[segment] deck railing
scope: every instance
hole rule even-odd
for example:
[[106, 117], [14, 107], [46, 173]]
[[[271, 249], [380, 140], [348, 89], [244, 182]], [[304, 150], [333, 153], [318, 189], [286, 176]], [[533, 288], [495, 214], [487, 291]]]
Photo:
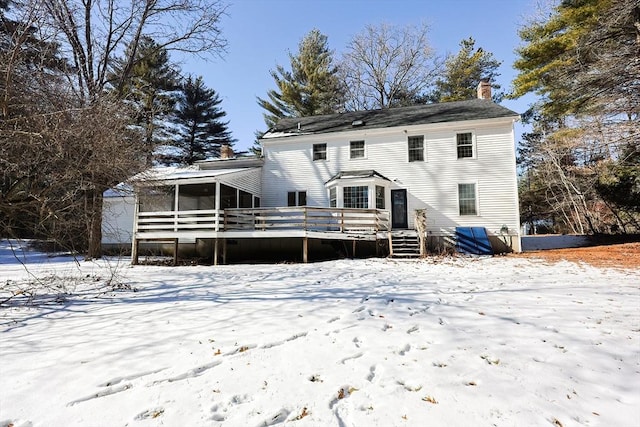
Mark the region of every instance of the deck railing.
[[385, 231], [389, 229], [389, 211], [370, 209], [303, 207], [284, 207], [282, 208], [235, 209], [225, 209], [224, 226], [225, 231], [237, 230], [258, 231], [285, 230], [295, 230], [350, 233], [374, 233], [380, 231]]
[[384, 210], [369, 209], [304, 207], [285, 207], [281, 208], [265, 208], [243, 209], [172, 211], [148, 212], [138, 212], [136, 226], [136, 234], [140, 237], [153, 234], [189, 232], [191, 234], [201, 231], [205, 232], [218, 231], [248, 231], [252, 232], [298, 230], [322, 232], [353, 233], [372, 233], [389, 230], [389, 212]]

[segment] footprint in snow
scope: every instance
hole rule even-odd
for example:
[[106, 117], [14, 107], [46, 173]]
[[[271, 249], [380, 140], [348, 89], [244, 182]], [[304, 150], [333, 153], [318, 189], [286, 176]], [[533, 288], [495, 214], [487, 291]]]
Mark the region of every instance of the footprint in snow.
[[284, 423], [291, 412], [283, 407], [274, 414], [256, 426], [259, 427], [265, 427], [272, 426], [278, 424]]
[[161, 407], [157, 407], [155, 408], [146, 410], [142, 412], [135, 416], [135, 420], [154, 419], [160, 417], [164, 413], [165, 409]]
[[407, 354], [411, 349], [411, 345], [410, 344], [406, 344], [398, 353], [399, 355], [403, 356]]
[[411, 334], [418, 331], [419, 329], [420, 328], [416, 325], [413, 326], [405, 332], [408, 334]]
[[0, 421], [0, 427], [33, 427], [33, 423], [30, 421], [25, 421], [21, 420], [17, 419], [19, 420], [4, 420]]

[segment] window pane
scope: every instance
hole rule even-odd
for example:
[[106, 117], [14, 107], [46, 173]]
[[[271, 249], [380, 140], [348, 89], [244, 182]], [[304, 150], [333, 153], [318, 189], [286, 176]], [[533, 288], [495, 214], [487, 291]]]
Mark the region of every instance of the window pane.
[[322, 143], [324, 144], [313, 144], [313, 159], [314, 161], [319, 160], [326, 160], [327, 158], [326, 143]]
[[298, 206], [306, 206], [307, 202], [306, 197], [306, 191], [300, 191], [302, 192], [298, 192]]
[[331, 207], [337, 207], [337, 192], [335, 187], [329, 190], [330, 206]]
[[414, 137], [408, 137], [408, 154], [409, 162], [420, 161], [424, 161], [424, 136], [416, 136]]
[[457, 135], [457, 154], [458, 158], [468, 158], [473, 157], [473, 139], [471, 133], [462, 133]]
[[351, 159], [360, 158], [364, 158], [365, 156], [365, 142], [363, 141], [351, 141], [350, 144], [350, 157]]
[[460, 215], [477, 215], [476, 204], [476, 195], [475, 184], [458, 184], [459, 204], [459, 209]]
[[254, 207], [255, 208], [259, 208], [260, 206], [260, 198], [256, 196], [255, 195], [253, 199]]
[[252, 196], [250, 193], [240, 190], [239, 193], [239, 207], [242, 208], [251, 208], [252, 206]]
[[376, 208], [379, 209], [385, 209], [385, 191], [384, 193], [385, 188], [382, 186], [376, 186]]
[[237, 193], [237, 189], [228, 186], [221, 183], [220, 188], [220, 205], [221, 209], [230, 208], [238, 208]]
[[352, 187], [344, 187], [343, 196], [344, 194], [344, 208], [368, 208], [368, 186], [354, 186]]
[[292, 206], [296, 206], [296, 193], [294, 192], [288, 192], [287, 197], [287, 206], [291, 207]]

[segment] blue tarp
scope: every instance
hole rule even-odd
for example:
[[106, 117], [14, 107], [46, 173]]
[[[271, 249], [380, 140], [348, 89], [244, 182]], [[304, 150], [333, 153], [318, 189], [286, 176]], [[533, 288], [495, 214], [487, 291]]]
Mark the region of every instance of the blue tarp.
[[493, 252], [485, 227], [456, 227], [456, 251], [466, 254], [485, 255], [492, 255]]

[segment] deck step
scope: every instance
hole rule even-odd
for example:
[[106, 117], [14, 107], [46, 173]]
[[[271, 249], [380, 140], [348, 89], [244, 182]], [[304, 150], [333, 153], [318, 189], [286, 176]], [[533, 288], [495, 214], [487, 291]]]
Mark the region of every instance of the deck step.
[[402, 231], [395, 231], [391, 233], [391, 256], [396, 257], [420, 257], [420, 246], [418, 237], [416, 232], [412, 230], [404, 230]]

